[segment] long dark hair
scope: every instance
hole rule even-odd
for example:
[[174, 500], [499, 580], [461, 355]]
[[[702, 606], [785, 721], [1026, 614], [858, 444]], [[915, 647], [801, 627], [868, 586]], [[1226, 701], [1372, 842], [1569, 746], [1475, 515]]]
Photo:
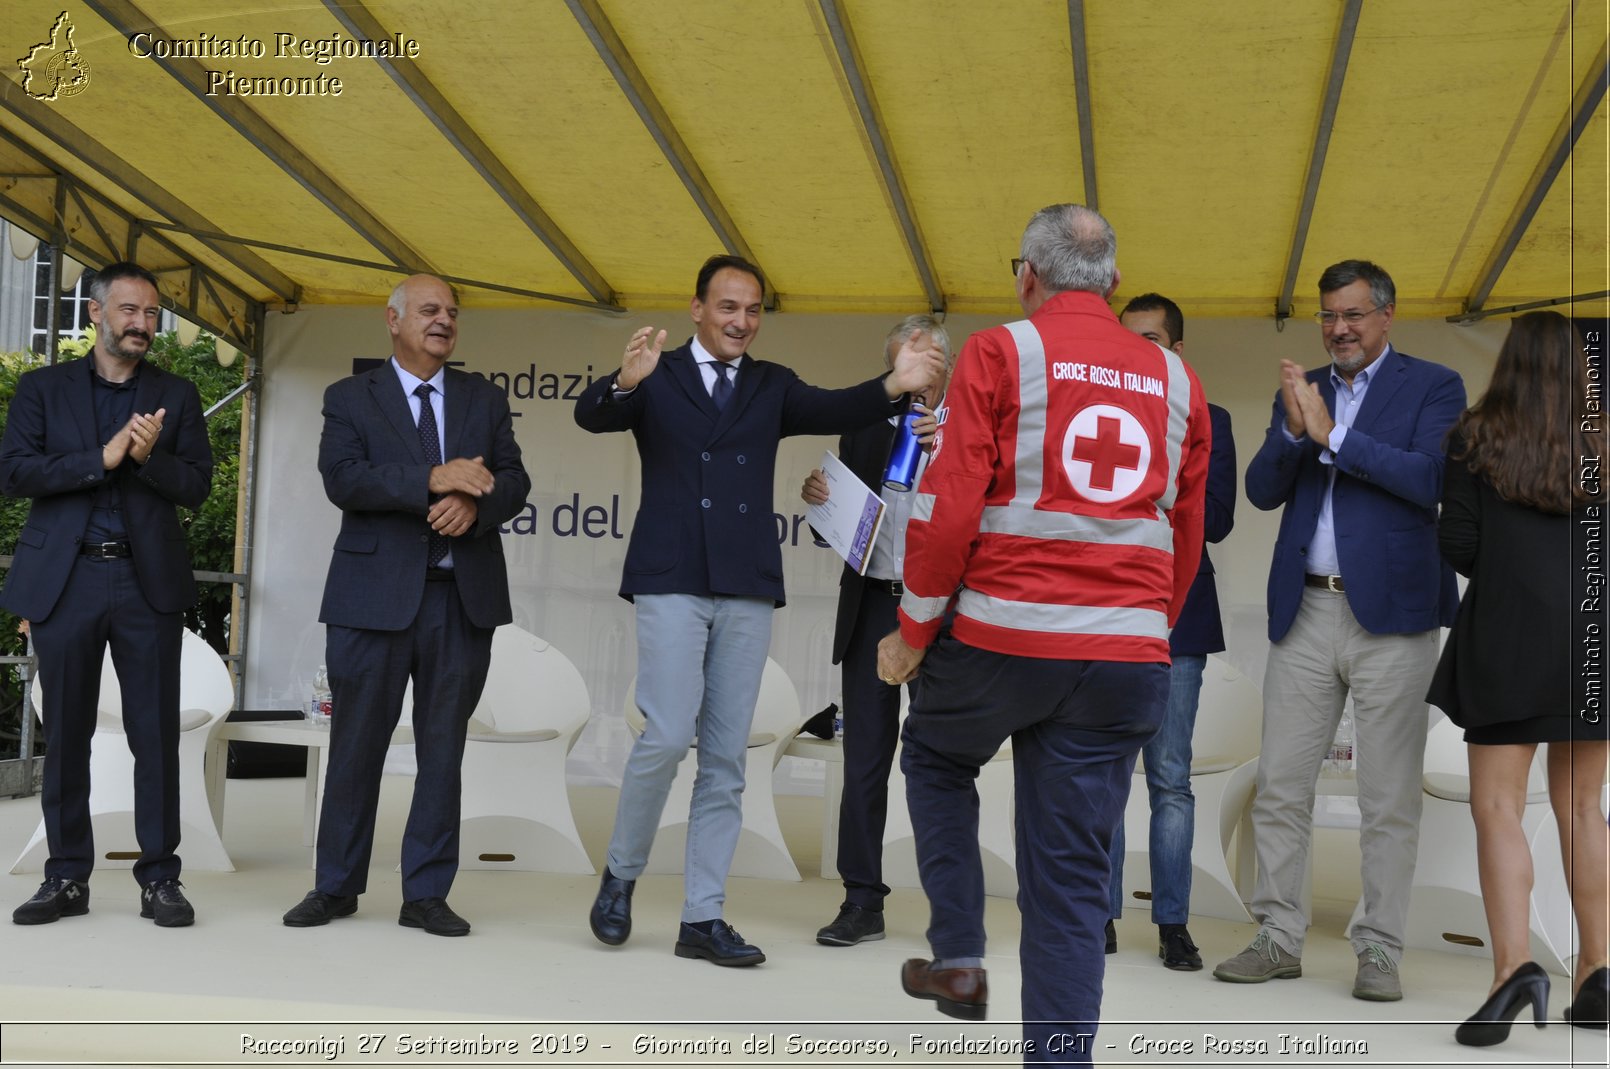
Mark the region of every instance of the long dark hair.
[[1538, 311], [1516, 317], [1504, 342], [1485, 395], [1461, 416], [1450, 432], [1451, 456], [1464, 461], [1471, 472], [1482, 477], [1506, 500], [1553, 514], [1568, 513], [1574, 505], [1604, 498], [1600, 481], [1579, 478], [1584, 458], [1604, 458], [1605, 432], [1603, 415], [1586, 413], [1588, 379], [1583, 340], [1570, 319], [1554, 311]]

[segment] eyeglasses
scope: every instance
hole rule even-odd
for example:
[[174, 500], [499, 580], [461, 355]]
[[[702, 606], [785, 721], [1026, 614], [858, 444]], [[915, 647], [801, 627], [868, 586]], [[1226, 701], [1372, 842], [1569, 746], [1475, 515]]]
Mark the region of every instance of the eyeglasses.
[[1010, 262], [1013, 277], [1016, 278], [1019, 274], [1021, 269], [1024, 265], [1033, 266], [1028, 260], [1021, 258], [1012, 258]]
[[1350, 326], [1360, 323], [1363, 319], [1385, 307], [1378, 305], [1366, 311], [1350, 311], [1339, 313], [1328, 310], [1314, 313], [1314, 317], [1319, 324], [1324, 327], [1331, 327], [1339, 320]]

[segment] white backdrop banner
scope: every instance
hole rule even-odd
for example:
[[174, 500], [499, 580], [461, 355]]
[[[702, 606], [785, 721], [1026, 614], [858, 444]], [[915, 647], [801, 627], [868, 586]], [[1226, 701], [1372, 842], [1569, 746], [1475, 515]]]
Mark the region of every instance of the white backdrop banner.
[[[523, 512], [504, 528], [516, 624], [550, 641], [580, 668], [590, 692], [594, 715], [572, 756], [571, 776], [617, 783], [628, 739], [621, 708], [636, 668], [632, 607], [617, 596], [621, 565], [639, 500], [639, 472], [634, 440], [629, 434], [589, 435], [572, 422], [574, 400], [586, 383], [614, 371], [627, 338], [638, 325], [664, 326], [674, 347], [693, 332], [685, 312], [628, 317], [570, 311], [480, 309], [470, 305], [462, 311], [456, 365], [505, 389], [533, 489]], [[316, 467], [322, 391], [361, 361], [386, 357], [390, 350], [383, 307], [304, 307], [293, 315], [268, 315], [262, 396], [246, 709], [299, 709], [306, 702], [314, 672], [324, 660], [324, 629], [316, 618], [340, 514], [326, 499]], [[772, 655], [792, 677], [807, 715], [838, 699], [838, 669], [830, 664], [840, 559], [813, 543], [797, 489], [832, 437], [786, 439], [779, 453], [774, 503], [789, 602], [774, 618]], [[1278, 334], [1268, 320], [1200, 320], [1189, 324], [1187, 354], [1211, 399], [1231, 410], [1242, 471], [1263, 437], [1282, 356], [1313, 366], [1326, 360], [1315, 327], [1300, 324]], [[790, 365], [812, 384], [835, 387], [852, 385], [882, 371], [882, 338], [899, 316], [772, 316], [767, 316], [752, 355]], [[1232, 661], [1259, 680], [1265, 655], [1263, 588], [1278, 515], [1257, 513], [1242, 500], [1231, 540], [1213, 549]], [[1405, 350], [1459, 369], [1473, 398], [1483, 389], [1506, 324], [1489, 322], [1470, 327], [1407, 321], [1394, 325], [1393, 340]], [[946, 323], [955, 345], [995, 321], [975, 316], [952, 316]]]

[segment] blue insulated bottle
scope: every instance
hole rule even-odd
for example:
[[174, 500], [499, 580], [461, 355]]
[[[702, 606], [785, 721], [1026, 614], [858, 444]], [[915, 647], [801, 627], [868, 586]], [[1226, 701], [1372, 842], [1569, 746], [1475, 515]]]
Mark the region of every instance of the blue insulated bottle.
[[884, 475], [884, 486], [902, 492], [912, 490], [921, 454], [921, 447], [912, 425], [922, 416], [914, 407], [908, 407], [907, 411], [900, 419], [896, 429]]

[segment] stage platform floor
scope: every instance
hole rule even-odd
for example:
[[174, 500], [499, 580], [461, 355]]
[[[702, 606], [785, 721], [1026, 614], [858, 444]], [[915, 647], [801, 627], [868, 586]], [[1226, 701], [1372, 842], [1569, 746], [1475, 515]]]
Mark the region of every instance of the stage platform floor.
[[[194, 928], [164, 931], [140, 919], [137, 888], [127, 870], [100, 870], [92, 881], [92, 913], [42, 927], [5, 926], [0, 989], [0, 1062], [6, 1065], [612, 1064], [617, 1065], [1001, 1065], [1022, 1060], [1002, 1050], [1019, 1041], [1018, 911], [1010, 900], [989, 900], [991, 1021], [963, 1025], [902, 994], [896, 973], [903, 958], [925, 955], [926, 904], [919, 890], [897, 889], [888, 902], [888, 938], [848, 949], [818, 946], [813, 934], [838, 908], [842, 888], [813, 874], [798, 883], [730, 880], [727, 919], [769, 956], [755, 969], [726, 969], [672, 955], [681, 898], [680, 876], [646, 877], [636, 890], [633, 938], [618, 950], [595, 942], [586, 920], [597, 877], [475, 871], [460, 873], [450, 901], [475, 927], [469, 938], [446, 939], [398, 926], [399, 878], [394, 872], [411, 778], [386, 776], [371, 883], [356, 915], [313, 930], [285, 929], [279, 917], [311, 887], [311, 849], [302, 845], [301, 779], [230, 780], [224, 838], [238, 871], [184, 875], [199, 918]], [[1255, 930], [1250, 923], [1192, 920], [1208, 968], [1197, 974], [1166, 971], [1156, 957], [1155, 930], [1144, 910], [1129, 910], [1119, 926], [1121, 950], [1108, 960], [1103, 1023], [1093, 1044], [1098, 1065], [1557, 1066], [1606, 1064], [1606, 1037], [1560, 1023], [1569, 981], [1556, 976], [1548, 1029], [1518, 1028], [1504, 1045], [1480, 1050], [1454, 1044], [1452, 1029], [1482, 1001], [1490, 976], [1487, 960], [1412, 949], [1403, 963], [1404, 1001], [1373, 1005], [1349, 997], [1355, 962], [1341, 932], [1358, 893], [1356, 833], [1320, 829], [1315, 918], [1301, 979], [1246, 987], [1213, 981], [1211, 965], [1243, 948]], [[819, 872], [821, 799], [779, 795], [784, 834], [803, 874]], [[582, 839], [600, 864], [617, 793], [603, 786], [571, 788]], [[14, 859], [38, 823], [38, 799], [0, 800], [0, 858]], [[0, 903], [10, 910], [35, 890], [39, 875], [0, 875]]]

